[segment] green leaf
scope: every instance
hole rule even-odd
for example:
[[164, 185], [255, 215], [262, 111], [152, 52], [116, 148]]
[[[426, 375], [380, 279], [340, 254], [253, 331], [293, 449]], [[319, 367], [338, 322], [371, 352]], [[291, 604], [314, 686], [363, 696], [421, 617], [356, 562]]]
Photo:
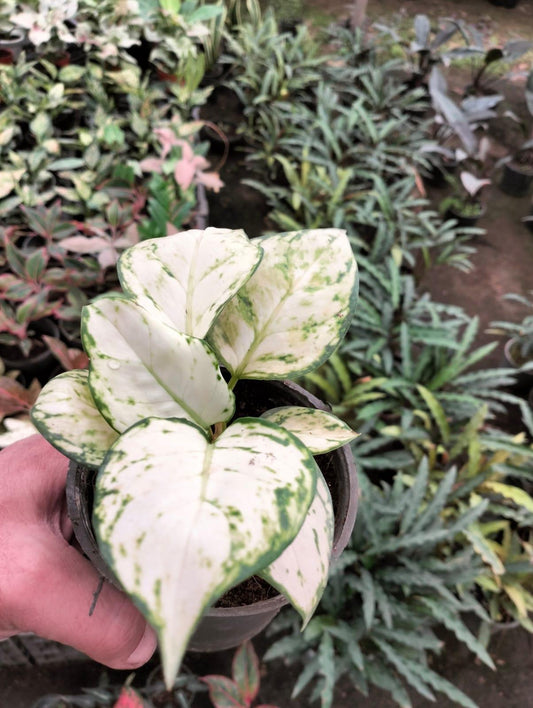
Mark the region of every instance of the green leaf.
[[208, 228], [204, 231], [192, 230], [175, 234], [166, 238], [143, 241], [123, 253], [118, 262], [118, 273], [123, 290], [136, 299], [138, 303], [181, 332], [201, 338], [205, 336], [216, 317], [228, 299], [232, 297], [253, 273], [261, 259], [261, 249], [250, 241], [242, 230]]
[[47, 135], [51, 128], [51, 121], [49, 117], [46, 113], [40, 112], [35, 117], [30, 124], [30, 129], [39, 142]]
[[166, 686], [171, 688], [189, 638], [205, 609], [228, 589], [271, 563], [289, 544], [300, 530], [315, 494], [318, 469], [309, 451], [295, 438], [281, 428], [261, 419], [244, 418], [230, 426], [212, 444], [201, 429], [185, 420], [151, 418], [134, 425], [119, 438], [109, 452], [97, 478], [93, 523], [102, 553], [125, 589], [158, 633]]
[[259, 663], [258, 658], [250, 641], [245, 641], [235, 654], [232, 663], [232, 673], [233, 679], [238, 688], [243, 701], [246, 706], [250, 706], [257, 696], [260, 684]]
[[261, 243], [264, 252], [263, 259], [255, 273], [238, 293], [223, 309], [210, 334], [210, 340], [234, 378], [281, 378], [305, 373], [317, 367], [330, 356], [346, 332], [355, 307], [357, 284], [357, 268], [346, 232], [336, 229], [316, 229], [279, 234], [263, 239]]
[[502, 496], [514, 502], [517, 506], [525, 508], [528, 512], [533, 512], [533, 498], [524, 490], [516, 486], [494, 481], [487, 481], [483, 483], [482, 487]]
[[346, 424], [332, 414], [322, 410], [296, 406], [287, 406], [268, 410], [262, 414], [262, 418], [269, 420], [288, 430], [297, 437], [310, 449], [313, 454], [321, 454], [333, 450], [354, 440], [358, 435]]
[[333, 543], [334, 513], [329, 489], [320, 473], [317, 477], [316, 493], [303, 525], [295, 539], [275, 561], [262, 571], [260, 575], [287, 597], [302, 618], [305, 626], [311, 618], [321, 598], [327, 583], [331, 552]]
[[52, 379], [44, 386], [31, 412], [31, 419], [38, 431], [53, 445], [65, 455], [81, 463], [96, 467], [101, 464], [108, 450], [118, 437], [118, 433], [110, 427], [97, 408], [92, 397], [88, 384], [88, 370], [74, 370], [63, 373]]
[[186, 335], [163, 323], [155, 316], [128, 299], [110, 294], [97, 299], [82, 310], [82, 340], [90, 361], [89, 383], [95, 400], [102, 414], [115, 429], [121, 432], [138, 421], [148, 417], [182, 417], [195, 422], [205, 429], [216, 422], [228, 420], [234, 409], [234, 397], [223, 379], [214, 355], [203, 341]]
[[429, 409], [438, 426], [444, 443], [449, 442], [450, 432], [449, 425], [444, 411], [437, 398], [433, 395], [429, 389], [422, 385], [417, 385], [417, 388]]

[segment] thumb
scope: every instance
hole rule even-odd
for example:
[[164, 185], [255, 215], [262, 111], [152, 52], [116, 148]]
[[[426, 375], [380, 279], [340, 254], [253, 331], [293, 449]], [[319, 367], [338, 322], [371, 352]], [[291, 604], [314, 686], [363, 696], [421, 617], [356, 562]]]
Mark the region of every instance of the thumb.
[[148, 661], [156, 647], [156, 635], [127, 596], [105, 581], [96, 599], [95, 594], [100, 586], [100, 576], [90, 563], [61, 537], [53, 533], [43, 534], [42, 527], [38, 527], [19, 553], [19, 572], [15, 574], [21, 579], [19, 591], [13, 600], [17, 605], [12, 614], [19, 629], [34, 632], [40, 636], [72, 646], [97, 661], [115, 669], [125, 669], [136, 668]]

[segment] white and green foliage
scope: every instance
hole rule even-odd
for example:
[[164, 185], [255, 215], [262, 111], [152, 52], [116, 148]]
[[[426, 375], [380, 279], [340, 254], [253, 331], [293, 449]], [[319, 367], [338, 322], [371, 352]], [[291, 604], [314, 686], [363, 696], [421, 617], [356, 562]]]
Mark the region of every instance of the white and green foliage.
[[[142, 242], [123, 254], [117, 268], [124, 293], [105, 294], [83, 309], [82, 340], [90, 361], [89, 372], [67, 372], [46, 384], [31, 414], [36, 427], [61, 451], [78, 462], [98, 468], [93, 522], [103, 556], [123, 586], [158, 632], [167, 685], [171, 685], [189, 638], [204, 611], [232, 586], [259, 572], [288, 597], [308, 623], [327, 582], [333, 530], [333, 511], [329, 491], [312, 456], [350, 442], [356, 435], [330, 413], [297, 407], [267, 411], [262, 418], [245, 417], [232, 421], [235, 405], [234, 387], [240, 379], [281, 379], [302, 374], [324, 363], [343, 338], [353, 314], [357, 288], [357, 268], [346, 233], [334, 228], [285, 233], [250, 242], [242, 231], [209, 228]], [[225, 380], [221, 365], [230, 373]]]
[[[483, 662], [494, 667], [489, 654], [461, 620], [461, 612], [475, 612], [482, 618], [487, 616], [466, 591], [483, 567], [471, 548], [462, 548], [453, 541], [479, 519], [487, 505], [486, 501], [451, 519], [443, 513], [453, 492], [457, 472], [450, 468], [438, 486], [432, 484], [428, 460], [424, 459], [419, 466], [396, 476], [393, 485], [373, 485], [361, 474], [362, 502], [351, 543], [335, 567], [317, 613], [301, 635], [295, 631], [274, 643], [264, 657], [268, 660], [282, 657], [292, 663], [305, 654], [306, 664], [294, 687], [293, 697], [312, 686], [308, 702], [319, 700], [324, 708], [332, 707], [335, 683], [345, 675], [363, 695], [374, 685], [389, 692], [400, 706], [411, 706], [407, 686], [430, 700], [435, 700], [435, 692], [444, 694], [456, 705], [474, 708], [474, 702], [428, 666], [428, 655], [441, 652], [442, 643], [433, 630], [442, 623]], [[276, 629], [283, 630], [294, 623], [293, 615], [287, 614], [275, 622]], [[449, 556], [440, 556], [438, 550], [445, 543], [450, 543]]]

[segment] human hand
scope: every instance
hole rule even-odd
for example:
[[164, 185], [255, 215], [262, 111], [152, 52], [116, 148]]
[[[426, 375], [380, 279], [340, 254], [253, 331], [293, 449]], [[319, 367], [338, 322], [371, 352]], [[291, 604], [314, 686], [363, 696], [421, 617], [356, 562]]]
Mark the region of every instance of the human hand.
[[108, 583], [104, 583], [91, 617], [89, 613], [100, 579], [98, 572], [69, 542], [74, 531], [66, 513], [65, 490], [68, 460], [38, 434], [11, 445], [0, 452], [0, 640], [24, 630], [72, 646], [99, 662], [116, 669], [135, 668], [145, 663], [152, 655], [156, 646], [155, 633], [127, 597]]

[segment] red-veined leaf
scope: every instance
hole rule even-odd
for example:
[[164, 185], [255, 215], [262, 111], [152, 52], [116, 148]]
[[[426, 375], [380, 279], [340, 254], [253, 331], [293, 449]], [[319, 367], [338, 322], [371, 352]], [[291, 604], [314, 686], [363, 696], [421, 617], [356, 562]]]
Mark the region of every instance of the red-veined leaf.
[[248, 705], [242, 702], [239, 690], [236, 684], [230, 679], [224, 676], [214, 675], [203, 676], [201, 680], [208, 685], [210, 698], [215, 708], [248, 708]]
[[7, 376], [2, 376], [0, 379], [0, 420], [9, 415], [30, 410], [37, 397], [39, 391], [34, 388], [26, 389], [17, 381]]
[[237, 651], [234, 656], [232, 664], [232, 673], [233, 679], [239, 690], [245, 705], [250, 707], [259, 690], [260, 677], [259, 670], [259, 662], [251, 641], [245, 641]]

